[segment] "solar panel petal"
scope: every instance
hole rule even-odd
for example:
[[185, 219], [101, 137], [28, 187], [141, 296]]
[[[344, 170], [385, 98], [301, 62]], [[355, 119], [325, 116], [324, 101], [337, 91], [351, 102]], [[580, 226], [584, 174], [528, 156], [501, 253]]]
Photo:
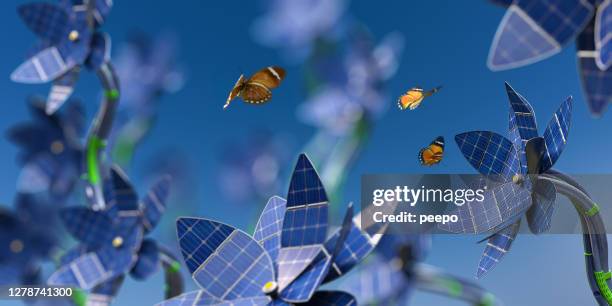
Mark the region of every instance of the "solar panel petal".
[[532, 193], [533, 203], [531, 207], [526, 213], [526, 217], [530, 230], [535, 234], [539, 234], [545, 232], [550, 229], [552, 216], [554, 210], [554, 206], [556, 198], [556, 189], [553, 184], [547, 181], [538, 180], [534, 185]]
[[[102, 304], [99, 305], [105, 305], [104, 302], [110, 302], [116, 295], [124, 280], [124, 275], [119, 276], [115, 277], [104, 282], [100, 284], [93, 288], [91, 292], [88, 296], [88, 305], [90, 305], [90, 300], [94, 300]], [[93, 305], [98, 305], [97, 303]], [[105, 304], [108, 305], [108, 303]]]
[[[292, 303], [300, 303], [309, 301], [327, 274], [331, 265], [330, 255], [324, 251], [319, 253], [318, 257], [312, 265], [311, 265], [286, 287], [280, 291], [279, 295], [284, 301]], [[323, 247], [322, 250], [326, 250]]]
[[46, 109], [46, 114], [52, 114], [56, 112], [65, 102], [71, 95], [79, 75], [79, 69], [75, 67], [65, 73], [54, 80], [53, 85], [49, 94], [47, 98]]
[[359, 305], [392, 305], [392, 301], [394, 301], [401, 296], [409, 296], [413, 289], [412, 285], [399, 266], [394, 265], [392, 261], [378, 255], [368, 257], [367, 261], [363, 264], [357, 267], [355, 272], [348, 275], [346, 280], [341, 282], [339, 287], [355, 295]]
[[499, 179], [509, 180], [516, 174], [520, 173], [520, 164], [518, 155], [512, 143], [504, 137], [494, 132], [482, 131], [474, 131], [456, 135], [455, 140], [464, 156], [472, 166], [482, 174], [488, 176], [495, 180], [501, 180]]
[[171, 179], [169, 176], [165, 176], [157, 181], [150, 189], [149, 191], [141, 201], [140, 206], [143, 213], [143, 224], [146, 233], [150, 232], [158, 223], [162, 216], [166, 208], [166, 201], [170, 191]]
[[601, 71], [608, 70], [612, 64], [612, 0], [604, 0], [598, 7], [595, 22], [595, 43], [598, 56], [596, 59], [597, 65]]
[[274, 270], [272, 262], [266, 252], [255, 240], [245, 233], [228, 225], [205, 219], [191, 218], [180, 218], [177, 222], [177, 232], [183, 257], [194, 279], [209, 296], [222, 300], [259, 296], [263, 295], [262, 289], [267, 282], [274, 280]]
[[114, 233], [108, 229], [112, 229], [112, 222], [105, 213], [94, 211], [84, 207], [69, 207], [61, 210], [60, 217], [69, 233], [75, 238], [86, 245], [93, 247], [99, 246], [106, 242], [110, 241], [115, 233]]
[[279, 250], [281, 246], [281, 238], [282, 226], [286, 209], [286, 202], [283, 198], [276, 196], [272, 196], [268, 201], [261, 215], [255, 228], [254, 239], [260, 243], [270, 256], [275, 265], [276, 271], [278, 270], [276, 263]]
[[29, 3], [18, 6], [18, 12], [21, 18], [31, 31], [38, 35], [39, 37], [52, 43], [57, 43], [68, 34], [68, 14], [63, 8], [57, 5], [49, 3]]
[[493, 235], [489, 238], [478, 267], [477, 276], [479, 278], [481, 277], [497, 265], [497, 264], [510, 249], [511, 245], [515, 238], [520, 227], [520, 219], [513, 224], [505, 228]]
[[572, 106], [572, 97], [570, 96], [563, 102], [550, 121], [543, 135], [546, 145], [546, 151], [542, 158], [540, 171], [541, 173], [545, 172], [553, 166], [562, 152], [566, 145], [571, 124]]
[[44, 83], [52, 80], [62, 75], [69, 70], [73, 68], [76, 64], [67, 58], [67, 52], [57, 47], [53, 46], [42, 50], [20, 65], [11, 75], [11, 79], [16, 82], [27, 83]]
[[356, 299], [350, 294], [346, 292], [340, 291], [317, 291], [312, 297], [305, 305], [338, 306], [357, 306]]
[[277, 262], [278, 268], [278, 284], [279, 290], [282, 290], [294, 281], [301, 273], [307, 269], [320, 254], [323, 250], [322, 245], [312, 245], [310, 246], [289, 247], [281, 248], [279, 251]]
[[592, 5], [586, 1], [570, 0], [517, 0], [509, 7], [498, 28], [493, 41], [489, 55], [488, 64], [492, 70], [500, 70], [518, 67], [542, 60], [560, 51], [562, 47], [578, 35], [591, 19], [594, 9]]
[[157, 244], [154, 240], [150, 239], [144, 239], [138, 251], [136, 263], [135, 264], [130, 271], [130, 274], [133, 278], [141, 280], [145, 279], [152, 275], [158, 271], [160, 266], [160, 261], [159, 250]]

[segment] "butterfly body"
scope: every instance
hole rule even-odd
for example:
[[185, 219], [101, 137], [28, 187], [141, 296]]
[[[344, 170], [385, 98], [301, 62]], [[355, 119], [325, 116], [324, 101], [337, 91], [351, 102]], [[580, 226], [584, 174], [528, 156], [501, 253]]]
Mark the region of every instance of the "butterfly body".
[[441, 136], [439, 136], [426, 147], [420, 150], [418, 157], [421, 164], [427, 166], [431, 166], [440, 163], [443, 157], [444, 147], [444, 138]]
[[260, 70], [251, 77], [247, 78], [243, 75], [241, 75], [231, 91], [223, 108], [227, 108], [232, 100], [240, 96], [246, 103], [253, 104], [261, 104], [270, 100], [272, 96], [271, 89], [278, 87], [283, 79], [284, 79], [285, 73], [284, 69], [274, 66], [275, 67], [270, 66]]
[[400, 110], [404, 110], [408, 109], [413, 110], [420, 106], [420, 105], [425, 98], [432, 95], [441, 89], [441, 85], [437, 87], [425, 92], [421, 87], [417, 86], [412, 88], [398, 98], [398, 106]]

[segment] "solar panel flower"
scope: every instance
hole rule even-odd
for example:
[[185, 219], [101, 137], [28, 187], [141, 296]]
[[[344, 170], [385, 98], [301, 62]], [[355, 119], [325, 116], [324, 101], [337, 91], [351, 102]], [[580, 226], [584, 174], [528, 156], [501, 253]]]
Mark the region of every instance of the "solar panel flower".
[[355, 295], [359, 305], [408, 305], [411, 294], [415, 289], [438, 294], [454, 299], [463, 300], [473, 305], [488, 306], [497, 304], [494, 296], [475, 283], [462, 279], [423, 263], [431, 247], [431, 235], [425, 234], [387, 234], [382, 238], [375, 251], [356, 271], [348, 276], [347, 280], [338, 285], [343, 288], [350, 288], [347, 290]]
[[608, 0], [519, 0], [515, 1], [493, 1], [508, 8], [499, 26], [491, 47], [488, 60], [488, 66], [493, 70], [501, 70], [510, 69], [530, 64], [546, 58], [560, 51], [564, 47], [575, 40], [577, 44], [577, 54], [583, 86], [591, 112], [595, 115], [601, 115], [608, 103], [612, 102], [612, 71], [610, 67], [612, 63], [612, 1]]
[[355, 305], [355, 300], [350, 294], [340, 291], [321, 291], [317, 290], [322, 283], [331, 281], [346, 273], [370, 252], [378, 241], [380, 234], [371, 235], [362, 229], [358, 218], [353, 218], [351, 205], [340, 229], [326, 239], [327, 229], [328, 201], [325, 190], [313, 166], [305, 155], [300, 155], [292, 177], [286, 201], [278, 196], [270, 198], [260, 217], [253, 236], [229, 225], [208, 219], [185, 217], [177, 220], [177, 234], [185, 263], [200, 289], [163, 302], [158, 305], [289, 305], [293, 304], [316, 305]]
[[17, 68], [11, 75], [11, 80], [22, 83], [41, 83], [54, 82], [47, 100], [46, 113], [53, 113], [62, 105], [71, 94], [80, 70], [85, 67], [92, 70], [97, 71], [109, 61], [110, 47], [110, 38], [97, 30], [102, 25], [112, 6], [112, 0], [62, 0], [59, 4], [43, 3], [32, 3], [21, 5], [18, 10], [19, 14], [24, 22], [41, 40], [35, 50], [35, 54]]
[[32, 194], [48, 194], [52, 200], [64, 202], [71, 192], [82, 171], [82, 163], [83, 149], [79, 138], [84, 131], [84, 115], [78, 103], [70, 103], [64, 113], [55, 113], [48, 116], [45, 112], [44, 103], [34, 98], [29, 105], [30, 110], [33, 117], [32, 121], [18, 124], [9, 129], [7, 136], [9, 140], [20, 147], [19, 161], [24, 165], [18, 180], [18, 192]]
[[114, 297], [127, 273], [136, 279], [145, 279], [155, 272], [160, 265], [161, 257], [160, 248], [154, 240], [145, 237], [153, 229], [160, 219], [165, 208], [165, 200], [169, 191], [170, 178], [160, 179], [139, 203], [136, 193], [123, 173], [118, 168], [113, 168], [106, 193], [108, 205], [103, 211], [84, 207], [71, 207], [63, 209], [60, 216], [68, 232], [79, 241], [78, 245], [66, 253], [61, 259], [61, 265], [48, 280], [48, 284], [57, 285], [72, 286], [91, 291], [90, 301], [108, 302]]
[[44, 219], [39, 220], [32, 219], [22, 212], [23, 207], [20, 202], [29, 201], [27, 197], [18, 197], [16, 205], [20, 208], [16, 211], [11, 211], [7, 209], [0, 209], [0, 284], [5, 285], [15, 285], [19, 284], [28, 285], [41, 285], [40, 263], [45, 260], [49, 260], [57, 244], [57, 238], [49, 228], [42, 228], [35, 222], [42, 222], [46, 224]]
[[521, 219], [525, 214], [530, 230], [535, 233], [540, 233], [549, 229], [554, 206], [556, 191], [554, 186], [547, 182], [538, 180], [538, 176], [548, 171], [558, 159], [566, 144], [570, 126], [572, 99], [568, 98], [563, 102], [548, 124], [542, 137], [538, 136], [534, 112], [528, 101], [506, 83], [506, 89], [510, 102], [509, 139], [496, 133], [487, 131], [474, 131], [456, 135], [455, 139], [463, 155], [477, 171], [494, 181], [499, 181], [485, 192], [484, 201], [467, 203], [455, 211], [460, 221], [452, 224], [440, 225], [441, 229], [457, 233], [477, 233], [494, 232], [489, 238], [476, 275], [480, 277], [495, 266], [509, 250], [519, 230]]

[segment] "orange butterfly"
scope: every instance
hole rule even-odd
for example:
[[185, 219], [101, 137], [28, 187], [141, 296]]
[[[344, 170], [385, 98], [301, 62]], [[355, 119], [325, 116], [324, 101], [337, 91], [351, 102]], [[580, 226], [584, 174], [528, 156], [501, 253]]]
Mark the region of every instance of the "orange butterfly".
[[272, 96], [271, 89], [278, 87], [285, 76], [285, 71], [282, 67], [273, 66], [262, 69], [249, 78], [245, 78], [242, 74], [231, 91], [223, 108], [226, 109], [234, 98], [241, 97], [246, 103], [259, 104], [267, 102]]
[[430, 145], [420, 150], [418, 157], [422, 165], [429, 166], [440, 163], [443, 157], [444, 147], [444, 137], [440, 136], [430, 143]]
[[422, 88], [417, 86], [410, 89], [404, 94], [398, 98], [398, 106], [401, 110], [405, 110], [410, 107], [410, 111], [416, 109], [426, 97], [428, 97], [439, 91], [443, 86], [439, 86], [428, 91], [424, 92]]

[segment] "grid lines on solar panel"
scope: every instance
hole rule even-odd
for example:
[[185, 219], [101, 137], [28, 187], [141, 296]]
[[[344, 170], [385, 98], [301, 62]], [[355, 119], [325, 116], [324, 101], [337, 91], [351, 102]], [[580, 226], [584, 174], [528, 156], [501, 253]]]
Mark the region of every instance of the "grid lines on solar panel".
[[[371, 239], [367, 233], [362, 231], [353, 221], [349, 234], [344, 242], [343, 242], [339, 252], [332, 260], [332, 264], [329, 273], [326, 277], [325, 282], [328, 282], [346, 273], [363, 259], [373, 250], [374, 246], [371, 242]], [[333, 236], [329, 238], [325, 245], [328, 250], [333, 250], [334, 247], [339, 236], [339, 232], [335, 232]]]
[[393, 264], [393, 262], [379, 256], [371, 256], [365, 264], [358, 266], [358, 273], [350, 274], [347, 280], [341, 283], [341, 288], [356, 295], [359, 305], [370, 305], [374, 302], [380, 302], [384, 305], [391, 305], [390, 301], [402, 294], [406, 294], [411, 289], [403, 272], [400, 267]]
[[322, 245], [313, 245], [311, 246], [285, 247], [280, 249], [277, 261], [278, 269], [278, 283], [280, 292], [299, 276], [306, 268], [312, 264], [315, 259], [322, 251]]
[[194, 273], [205, 260], [214, 253], [219, 246], [235, 229], [227, 225], [204, 219], [190, 218], [179, 218], [177, 221], [177, 233], [182, 255], [187, 266], [191, 273]]
[[531, 231], [536, 234], [542, 233], [546, 231], [550, 228], [551, 222], [556, 196], [556, 188], [549, 182], [540, 180], [535, 182], [532, 193], [533, 203], [527, 212], [526, 217]]
[[601, 70], [609, 69], [612, 64], [612, 0], [605, 0], [599, 5], [595, 22], [596, 26], [596, 35], [595, 39], [599, 57], [598, 58], [598, 65]]
[[262, 288], [269, 281], [274, 279], [272, 264], [267, 255], [258, 243], [243, 232], [237, 230], [232, 232], [207, 260], [194, 272], [193, 277], [198, 284], [211, 295], [222, 300], [232, 300], [238, 298], [257, 296], [263, 295]]
[[562, 152], [567, 142], [569, 130], [571, 123], [572, 99], [570, 96], [568, 99], [564, 101], [556, 112], [555, 112], [544, 133], [544, 138], [547, 150], [547, 154], [544, 154], [543, 159], [541, 162], [541, 172], [544, 172], [551, 168]]
[[286, 205], [286, 201], [283, 199], [277, 196], [270, 198], [259, 219], [254, 232], [254, 239], [260, 243], [269, 254], [273, 262], [275, 262], [278, 255], [278, 250], [280, 247], [280, 237], [282, 229], [282, 223], [284, 219]]
[[515, 223], [507, 227], [489, 238], [478, 267], [477, 276], [480, 277], [495, 266], [510, 249], [511, 245], [517, 234], [520, 227], [520, 220]]
[[11, 78], [15, 81], [27, 83], [39, 83], [49, 81], [58, 77], [75, 64], [65, 60], [65, 55], [69, 52], [60, 46], [52, 46], [41, 51], [22, 64], [15, 70], [11, 76]]
[[511, 179], [513, 175], [519, 173], [519, 163], [518, 156], [512, 143], [501, 135], [492, 132], [480, 131], [457, 134], [455, 139], [461, 151], [470, 164], [482, 174], [488, 176], [492, 175], [492, 179], [498, 179], [497, 174], [503, 179]]
[[49, 42], [56, 43], [65, 38], [67, 31], [67, 27], [68, 15], [64, 9], [56, 5], [47, 3], [32, 3], [23, 5], [18, 8], [18, 11], [22, 19], [31, 30], [42, 38], [49, 41]]
[[162, 215], [165, 210], [166, 204], [166, 199], [169, 193], [170, 186], [170, 182], [169, 178], [164, 178], [155, 184], [149, 191], [146, 196], [142, 199], [141, 204], [141, 209], [143, 213], [143, 225], [147, 232], [153, 229], [160, 219]]
[[572, 1], [562, 0], [519, 0], [514, 4], [531, 17], [534, 22], [555, 39], [558, 43], [562, 45], [568, 42], [580, 31], [592, 17], [594, 10], [592, 4], [587, 1], [571, 0]]
[[111, 231], [112, 227], [112, 221], [102, 212], [96, 212], [83, 207], [70, 207], [62, 210], [60, 214], [61, 218], [66, 229], [78, 240], [88, 246], [96, 246], [109, 241], [115, 233]]
[[287, 207], [290, 208], [296, 206], [300, 206], [324, 203], [328, 201], [327, 195], [316, 171], [306, 156], [303, 153], [299, 158], [293, 173], [291, 180], [287, 197]]
[[294, 207], [288, 208], [285, 214], [281, 239], [281, 243], [282, 247], [309, 245], [316, 244], [320, 244], [324, 242], [327, 234], [328, 210], [327, 203], [310, 205], [303, 207]]
[[601, 115], [604, 111], [607, 105], [612, 102], [612, 86], [607, 85], [612, 83], [612, 68], [609, 68], [605, 71], [600, 70], [596, 64], [594, 57], [583, 56], [579, 56], [579, 65], [582, 84], [587, 97], [587, 101], [591, 112], [596, 115]]
[[314, 263], [311, 265], [301, 274], [285, 288], [281, 291], [280, 295], [285, 301], [298, 303], [308, 301], [312, 296], [321, 283], [328, 272], [331, 264], [331, 259], [330, 254], [326, 253], [324, 248], [321, 248], [322, 251], [316, 259]]

